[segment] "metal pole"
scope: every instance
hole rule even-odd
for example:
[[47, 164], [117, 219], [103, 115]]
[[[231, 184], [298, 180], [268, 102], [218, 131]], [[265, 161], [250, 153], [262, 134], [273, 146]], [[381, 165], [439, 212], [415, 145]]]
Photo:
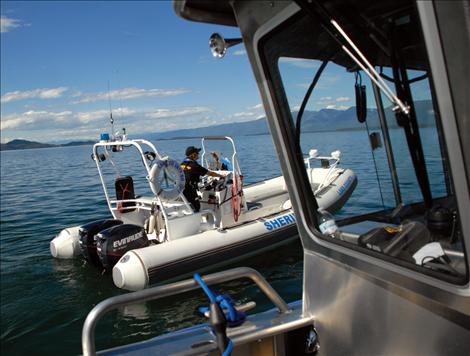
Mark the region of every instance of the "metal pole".
[[390, 139], [388, 126], [384, 109], [381, 95], [380, 90], [376, 84], [372, 80], [371, 82], [377, 106], [377, 110], [384, 140], [384, 144], [391, 176], [392, 183], [396, 205], [397, 206], [402, 203], [401, 195], [396, 167], [392, 148]]
[[[383, 80], [374, 68], [367, 59], [337, 22], [331, 18], [331, 23], [345, 39], [355, 51], [367, 66], [369, 68], [371, 80], [373, 76], [380, 82], [380, 86], [385, 92], [393, 98], [391, 101], [398, 105], [400, 109], [404, 114], [409, 115], [409, 108], [405, 106], [402, 102], [388, 86]], [[352, 55], [344, 45], [343, 48], [349, 55]]]

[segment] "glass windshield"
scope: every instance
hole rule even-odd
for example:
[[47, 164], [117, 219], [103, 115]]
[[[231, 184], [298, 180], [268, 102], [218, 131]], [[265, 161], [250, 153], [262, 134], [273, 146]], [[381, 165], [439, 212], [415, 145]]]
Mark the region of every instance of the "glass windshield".
[[[345, 196], [340, 209], [330, 209], [344, 234], [324, 233], [321, 225], [325, 218], [320, 211], [309, 211], [319, 223], [318, 230], [312, 230], [312, 235], [333, 240], [342, 240], [355, 249], [359, 247], [366, 253], [378, 252], [381, 257], [426, 273], [463, 278], [467, 273], [460, 232], [459, 214], [452, 187], [452, 178], [449, 172], [447, 154], [432, 89], [426, 70], [404, 69], [396, 79], [397, 69], [378, 65], [376, 69], [392, 91], [401, 90], [397, 95], [410, 109], [410, 115], [397, 115], [393, 105], [358, 66], [352, 66], [335, 52], [326, 56], [327, 51], [342, 50], [337, 45], [318, 49], [319, 44], [326, 45], [326, 41], [306, 16], [297, 15], [294, 20], [284, 23], [281, 31], [274, 31], [262, 41], [263, 59], [271, 82], [279, 119], [291, 128], [289, 135], [296, 137], [299, 132], [301, 154], [306, 162], [316, 161], [321, 169], [331, 168], [333, 152], [342, 151], [336, 167], [344, 170], [339, 175], [352, 171], [357, 178], [357, 185], [350, 196]], [[312, 182], [313, 168], [307, 164], [307, 175], [313, 194], [302, 199], [314, 199], [321, 209], [326, 194], [319, 193], [318, 182]], [[309, 97], [310, 87], [325, 58], [333, 58], [323, 70]], [[420, 260], [419, 256], [434, 245], [433, 255]], [[341, 183], [331, 182], [332, 191], [343, 193]], [[361, 111], [366, 113], [366, 120], [359, 120]], [[357, 108], [360, 96], [367, 96]], [[417, 46], [415, 51], [421, 51], [423, 47]], [[423, 68], [427, 62], [421, 62]], [[303, 114], [299, 120], [299, 111]]]

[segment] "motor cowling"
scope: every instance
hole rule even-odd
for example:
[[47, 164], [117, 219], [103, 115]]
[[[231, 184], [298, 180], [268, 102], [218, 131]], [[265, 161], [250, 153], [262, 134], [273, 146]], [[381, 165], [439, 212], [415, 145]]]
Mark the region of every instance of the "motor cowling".
[[144, 228], [140, 226], [131, 224], [121, 224], [123, 225], [114, 226], [102, 231], [96, 236], [97, 244], [97, 252], [101, 263], [106, 270], [111, 270], [113, 267], [127, 251], [135, 249], [149, 246], [149, 241]]
[[119, 225], [123, 223], [121, 220], [113, 219], [105, 219], [91, 222], [79, 227], [79, 243], [81, 252], [83, 257], [88, 261], [96, 266], [100, 266], [101, 264], [100, 260], [97, 253], [96, 246], [96, 241], [95, 236], [101, 231], [109, 228], [113, 226]]

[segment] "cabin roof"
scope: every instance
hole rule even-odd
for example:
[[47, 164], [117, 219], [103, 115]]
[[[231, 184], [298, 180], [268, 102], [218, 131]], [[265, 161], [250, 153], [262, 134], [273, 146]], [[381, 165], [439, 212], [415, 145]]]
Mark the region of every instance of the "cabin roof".
[[[402, 58], [406, 58], [406, 66], [411, 69], [426, 69], [427, 65], [419, 21], [416, 17], [415, 5], [413, 1], [407, 0], [378, 1], [362, 0], [328, 0], [319, 2], [330, 16], [338, 22], [366, 56], [374, 66], [391, 66], [390, 48], [391, 44], [389, 40], [393, 30], [395, 40], [393, 46], [398, 49]], [[286, 41], [297, 41], [299, 50], [304, 47], [304, 53], [290, 53], [294, 55], [319, 60], [330, 60], [352, 71], [359, 69], [350, 57], [342, 51], [338, 51], [339, 45], [337, 40], [327, 33], [324, 24], [328, 23], [328, 19], [320, 15], [308, 16], [304, 11], [303, 16], [305, 20], [300, 22], [296, 26], [300, 33], [310, 33], [310, 38], [293, 38], [291, 31], [283, 35], [289, 37]], [[229, 0], [210, 1], [206, 0], [187, 0], [183, 1], [175, 1], [174, 6], [176, 13], [183, 18], [194, 21], [232, 26], [237, 26], [237, 22]], [[251, 6], [246, 2], [243, 6]], [[310, 45], [315, 42], [315, 46]]]
[[216, 1], [212, 0], [178, 0], [174, 2], [174, 8], [177, 15], [188, 20], [199, 22], [210, 23], [231, 26], [238, 26], [231, 6], [228, 0], [220, 0]]

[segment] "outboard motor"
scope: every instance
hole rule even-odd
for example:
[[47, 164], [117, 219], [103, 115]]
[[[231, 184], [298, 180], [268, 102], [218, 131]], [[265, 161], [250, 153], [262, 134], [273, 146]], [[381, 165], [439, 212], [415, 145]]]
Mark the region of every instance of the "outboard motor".
[[108, 219], [104, 220], [100, 220], [88, 223], [84, 225], [79, 228], [79, 241], [80, 249], [84, 258], [88, 261], [97, 266], [101, 265], [96, 249], [96, 244], [95, 235], [101, 231], [110, 228], [110, 227], [122, 224], [122, 221], [114, 219]]
[[131, 224], [121, 224], [123, 225], [114, 226], [102, 231], [96, 236], [97, 244], [97, 252], [100, 260], [103, 266], [106, 270], [111, 270], [113, 267], [127, 251], [135, 249], [149, 246], [149, 241], [144, 228], [140, 226]]

